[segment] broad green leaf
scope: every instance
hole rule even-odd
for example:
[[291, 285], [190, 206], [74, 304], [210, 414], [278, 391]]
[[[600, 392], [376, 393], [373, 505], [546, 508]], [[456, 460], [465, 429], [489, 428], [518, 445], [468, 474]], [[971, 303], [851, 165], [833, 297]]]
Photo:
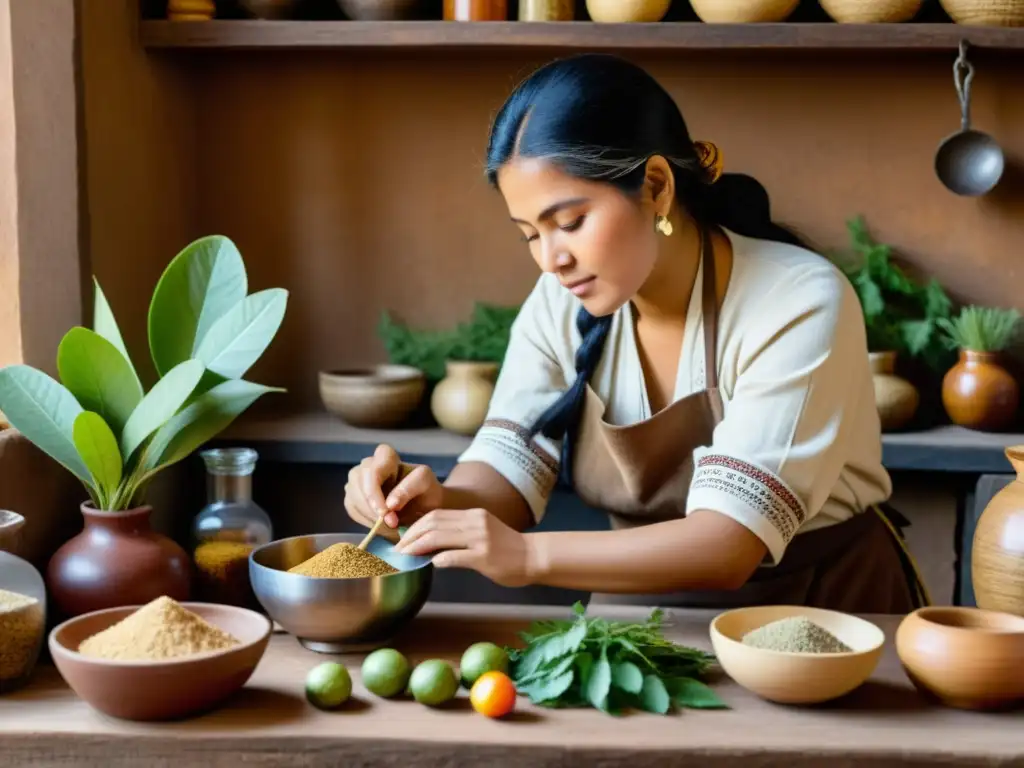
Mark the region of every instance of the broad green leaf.
[[530, 698], [533, 703], [540, 703], [554, 700], [566, 692], [572, 684], [575, 676], [573, 669], [560, 674], [544, 677], [522, 688], [519, 692]]
[[597, 709], [604, 710], [607, 705], [608, 694], [611, 686], [611, 669], [607, 658], [603, 655], [595, 661], [586, 683], [586, 696], [591, 705]]
[[673, 700], [678, 706], [696, 709], [724, 709], [729, 708], [710, 687], [695, 679], [678, 677], [667, 681], [668, 689]]
[[73, 428], [73, 439], [78, 452], [91, 473], [97, 487], [102, 490], [102, 498], [109, 501], [115, 493], [122, 478], [122, 461], [116, 437], [108, 425], [99, 414], [89, 411], [82, 411], [75, 420]]
[[158, 430], [147, 449], [144, 469], [149, 473], [162, 469], [186, 457], [225, 428], [258, 398], [264, 394], [283, 390], [242, 380], [230, 380], [218, 385], [189, 404]]
[[220, 317], [245, 298], [247, 291], [247, 278], [242, 258], [235, 244], [227, 237], [216, 235], [201, 238], [188, 245], [171, 261], [158, 282], [151, 301], [148, 318], [148, 333], [151, 354], [158, 373], [164, 376], [176, 365], [193, 358], [207, 332]]
[[94, 276], [94, 287], [95, 291], [93, 324], [95, 332], [111, 343], [124, 356], [141, 393], [142, 386], [128, 352], [112, 310], [97, 279]]
[[58, 347], [57, 364], [60, 379], [84, 409], [97, 413], [116, 435], [120, 435], [127, 421], [143, 397], [143, 390], [128, 361], [113, 343], [98, 333], [82, 327], [74, 327], [66, 333]]
[[661, 679], [657, 675], [649, 674], [643, 678], [642, 689], [640, 693], [641, 706], [647, 711], [659, 714], [664, 714], [668, 711], [671, 701], [668, 693]]
[[643, 674], [637, 666], [631, 662], [627, 661], [615, 662], [612, 666], [612, 683], [617, 687], [631, 694], [639, 694], [643, 688], [644, 680]]
[[207, 369], [229, 379], [241, 378], [260, 357], [273, 339], [283, 320], [287, 304], [288, 293], [285, 289], [274, 288], [254, 293], [235, 305], [213, 323], [196, 350], [195, 357], [203, 361]]
[[199, 381], [205, 369], [201, 361], [195, 360], [188, 360], [177, 365], [164, 375], [144, 397], [132, 413], [126, 424], [121, 437], [121, 450], [124, 461], [127, 462], [138, 448], [147, 438], [171, 419], [183, 405]]
[[0, 408], [11, 425], [37, 447], [70, 471], [89, 487], [92, 483], [91, 474], [76, 449], [73, 437], [74, 422], [83, 409], [71, 393], [61, 384], [46, 374], [26, 365], [13, 365], [0, 369]]

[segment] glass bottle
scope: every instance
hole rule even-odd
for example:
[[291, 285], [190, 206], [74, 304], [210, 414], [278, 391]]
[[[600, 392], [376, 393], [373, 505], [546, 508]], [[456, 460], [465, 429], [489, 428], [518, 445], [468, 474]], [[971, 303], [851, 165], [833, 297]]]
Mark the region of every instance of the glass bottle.
[[248, 557], [253, 549], [272, 540], [273, 528], [269, 515], [252, 500], [252, 476], [258, 456], [252, 448], [226, 448], [207, 450], [201, 453], [207, 472], [207, 504], [193, 522], [193, 557], [196, 575], [196, 600], [233, 605], [261, 610], [250, 585]]
[[16, 690], [28, 682], [37, 663], [46, 634], [46, 592], [43, 577], [32, 564], [16, 555], [21, 539], [21, 530], [25, 520], [23, 515], [0, 509], [0, 695]]

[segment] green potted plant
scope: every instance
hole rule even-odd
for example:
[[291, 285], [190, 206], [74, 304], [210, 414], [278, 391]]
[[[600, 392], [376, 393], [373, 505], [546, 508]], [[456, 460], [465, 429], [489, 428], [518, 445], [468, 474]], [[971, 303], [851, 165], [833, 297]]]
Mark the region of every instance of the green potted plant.
[[271, 343], [284, 318], [288, 294], [280, 287], [249, 294], [245, 265], [235, 244], [224, 236], [209, 236], [191, 243], [170, 262], [154, 290], [148, 312], [148, 343], [158, 380], [146, 392], [100, 285], [95, 281], [93, 328], [74, 327], [62, 338], [57, 353], [58, 380], [26, 364], [0, 368], [0, 407], [14, 429], [81, 480], [89, 499], [82, 506], [84, 530], [54, 553], [48, 568], [48, 584], [58, 608], [67, 616], [113, 606], [144, 603], [160, 595], [188, 600], [190, 563], [184, 551], [171, 540], [151, 530], [146, 490], [156, 475], [185, 458], [226, 427], [264, 393], [284, 391], [242, 378]]
[[953, 423], [969, 428], [984, 431], [998, 431], [1009, 425], [1015, 418], [1019, 400], [1019, 384], [1004, 366], [1003, 354], [1015, 340], [1021, 317], [1017, 310], [990, 307], [966, 306], [954, 318], [944, 320], [940, 323], [947, 344], [958, 351], [959, 359], [947, 372], [942, 381], [942, 400], [947, 413]]
[[846, 222], [854, 254], [833, 259], [851, 282], [861, 303], [879, 413], [884, 431], [894, 431], [912, 423], [923, 401], [931, 402], [937, 399], [937, 394], [926, 388], [926, 397], [922, 399], [920, 386], [897, 374], [897, 364], [917, 364], [920, 379], [924, 380], [945, 370], [951, 362], [948, 347], [941, 338], [940, 323], [951, 316], [952, 302], [941, 285], [934, 279], [923, 282], [913, 279], [893, 260], [892, 246], [875, 241], [868, 232], [862, 217], [856, 217]]

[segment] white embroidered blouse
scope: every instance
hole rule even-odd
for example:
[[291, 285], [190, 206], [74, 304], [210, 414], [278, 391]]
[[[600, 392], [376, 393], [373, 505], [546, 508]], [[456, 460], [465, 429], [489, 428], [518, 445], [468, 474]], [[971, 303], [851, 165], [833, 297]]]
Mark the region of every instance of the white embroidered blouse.
[[[684, 512], [707, 508], [729, 516], [748, 527], [766, 544], [772, 564], [777, 564], [795, 534], [840, 522], [889, 497], [892, 483], [881, 462], [880, 424], [875, 403], [860, 303], [845, 277], [825, 258], [802, 248], [728, 233], [735, 259], [720, 315], [717, 355], [724, 416], [714, 433], [712, 446], [694, 451], [694, 472]], [[556, 277], [545, 273], [528, 296], [513, 327], [508, 350], [485, 423], [459, 461], [487, 462], [519, 490], [539, 522], [556, 479], [560, 445], [540, 435], [528, 442], [526, 429], [575, 379], [574, 355], [581, 340], [574, 324], [580, 301], [560, 285]], [[617, 310], [601, 361], [590, 383], [606, 405], [605, 420], [617, 424], [632, 424], [651, 416], [629, 305]], [[676, 400], [705, 387], [700, 275], [692, 290], [674, 394]]]

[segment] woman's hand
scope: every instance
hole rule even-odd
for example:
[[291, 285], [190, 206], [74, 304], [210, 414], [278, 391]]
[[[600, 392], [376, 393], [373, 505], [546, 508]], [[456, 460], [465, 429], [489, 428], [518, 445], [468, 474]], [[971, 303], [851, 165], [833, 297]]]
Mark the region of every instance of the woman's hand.
[[395, 547], [396, 551], [410, 555], [428, 555], [434, 552], [433, 565], [443, 568], [455, 567], [475, 570], [499, 585], [510, 587], [519, 587], [531, 584], [536, 570], [529, 537], [511, 528], [486, 510], [477, 508], [468, 510], [437, 509], [428, 513], [413, 524]]
[[[373, 456], [365, 459], [350, 471], [345, 489], [344, 507], [351, 519], [366, 527], [372, 527], [383, 514], [386, 528], [381, 529], [380, 534], [394, 542], [398, 540], [397, 529], [400, 517], [403, 524], [409, 524], [440, 505], [443, 497], [442, 486], [430, 468], [424, 465], [403, 465], [395, 449], [385, 445], [379, 445]], [[396, 484], [386, 496], [383, 489], [392, 484]]]

